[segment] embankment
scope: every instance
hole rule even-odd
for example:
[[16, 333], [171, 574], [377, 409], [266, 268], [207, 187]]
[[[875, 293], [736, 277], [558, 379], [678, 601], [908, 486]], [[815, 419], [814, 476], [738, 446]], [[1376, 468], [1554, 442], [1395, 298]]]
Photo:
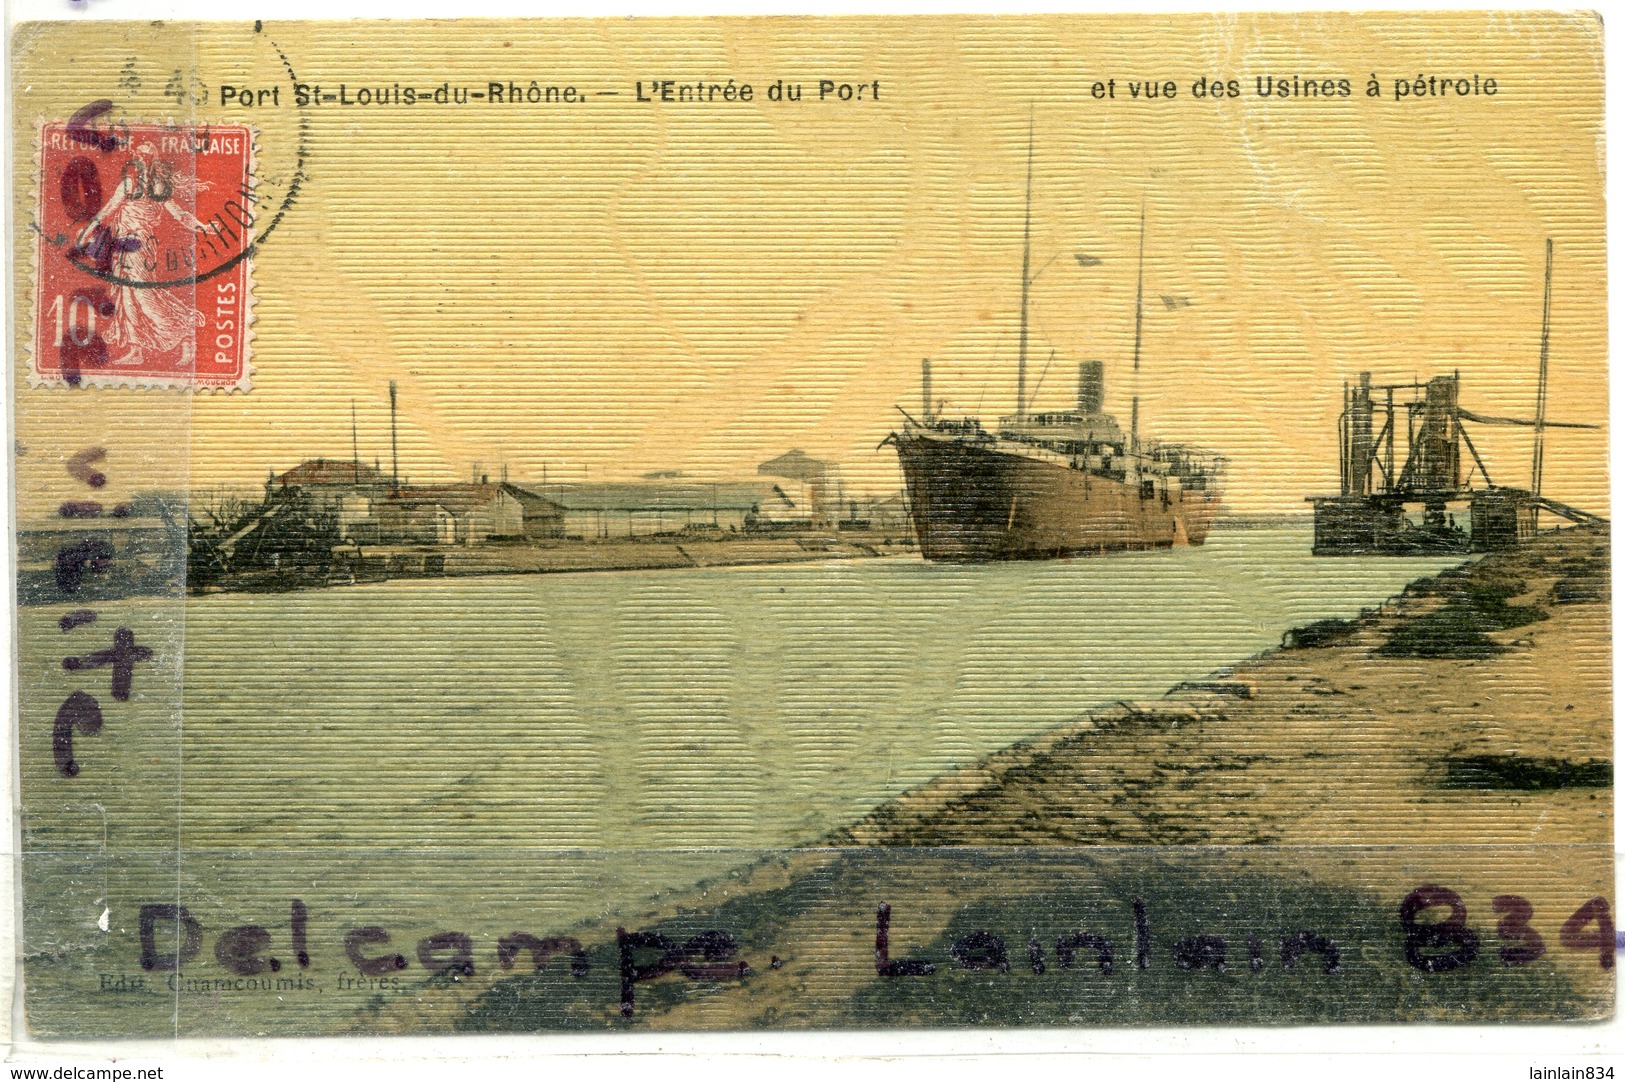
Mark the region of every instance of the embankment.
[[636, 570], [790, 563], [818, 560], [874, 557], [913, 551], [911, 547], [882, 543], [882, 538], [857, 540], [836, 537], [808, 536], [754, 538], [564, 542], [547, 545], [490, 545], [439, 549], [444, 559], [444, 572], [447, 576], [609, 570]]
[[828, 844], [865, 846], [1274, 844], [1321, 845], [1391, 844], [1419, 838], [1443, 844], [1596, 842], [1611, 837], [1611, 694], [1607, 532], [1598, 528], [1552, 532], [1525, 549], [1491, 555], [1408, 587], [1404, 593], [1353, 621], [1323, 621], [1288, 633], [1285, 645], [1147, 702], [1119, 703], [910, 792], [828, 839]]

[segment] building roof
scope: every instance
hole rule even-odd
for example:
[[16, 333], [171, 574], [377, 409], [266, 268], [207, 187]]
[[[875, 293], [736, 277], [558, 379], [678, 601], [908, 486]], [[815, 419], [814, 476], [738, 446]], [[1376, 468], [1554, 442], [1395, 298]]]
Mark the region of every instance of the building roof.
[[689, 511], [748, 511], [781, 501], [771, 484], [728, 482], [713, 483], [695, 482], [667, 483], [629, 482], [622, 483], [529, 485], [530, 491], [545, 494], [545, 498], [570, 511], [672, 512]]
[[758, 467], [758, 474], [786, 478], [806, 482], [824, 481], [830, 473], [830, 464], [812, 457], [797, 448], [786, 453], [762, 463]]
[[454, 483], [445, 485], [401, 487], [391, 500], [403, 504], [438, 504], [454, 515], [466, 514], [497, 499], [503, 486], [496, 484]]
[[508, 482], [502, 482], [500, 487], [519, 501], [527, 515], [542, 514], [558, 514], [563, 512], [564, 507], [556, 501], [530, 489]]
[[311, 485], [377, 485], [389, 483], [389, 478], [379, 470], [364, 462], [319, 459], [309, 460], [278, 476], [273, 477], [273, 484], [288, 486]]

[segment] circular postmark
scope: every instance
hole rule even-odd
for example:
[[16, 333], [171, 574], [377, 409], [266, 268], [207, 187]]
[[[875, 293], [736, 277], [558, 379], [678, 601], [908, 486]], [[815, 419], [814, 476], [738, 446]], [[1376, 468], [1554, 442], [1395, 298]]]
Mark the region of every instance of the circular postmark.
[[[38, 234], [33, 376], [42, 383], [248, 389], [253, 258], [292, 212], [305, 178], [308, 120], [297, 99], [295, 73], [284, 52], [256, 26], [246, 49], [233, 55], [229, 76], [201, 67], [179, 68], [134, 54], [126, 58], [118, 83], [123, 98], [100, 97], [38, 127], [38, 192], [34, 226]], [[158, 97], [187, 119], [154, 120], [140, 117]], [[164, 40], [153, 40], [155, 55], [186, 56]]]
[[[273, 185], [255, 171], [256, 130], [251, 126], [217, 122], [145, 124], [106, 120], [116, 103], [105, 98], [88, 103], [62, 126], [62, 141], [84, 152], [70, 159], [57, 179], [62, 206], [78, 222], [94, 222], [68, 243], [65, 256], [76, 268], [115, 286], [136, 289], [164, 289], [194, 285], [228, 271], [250, 256], [276, 231], [294, 205], [305, 178], [306, 123], [299, 117], [290, 174]], [[160, 204], [179, 224], [192, 226], [198, 238], [190, 246], [184, 239], [120, 234], [96, 214], [110, 207], [138, 205], [143, 201]], [[239, 177], [200, 177], [199, 166], [234, 155], [244, 160]], [[273, 43], [267, 42], [280, 64], [292, 104], [298, 80], [285, 53]], [[110, 165], [116, 174], [109, 185], [102, 171]]]

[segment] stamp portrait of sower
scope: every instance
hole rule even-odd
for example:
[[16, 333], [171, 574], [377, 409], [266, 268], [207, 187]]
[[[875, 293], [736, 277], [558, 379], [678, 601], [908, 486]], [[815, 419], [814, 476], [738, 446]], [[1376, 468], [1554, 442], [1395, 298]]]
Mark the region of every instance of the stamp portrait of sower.
[[148, 351], [163, 352], [179, 350], [182, 368], [196, 363], [195, 329], [204, 326], [204, 315], [168, 290], [141, 287], [156, 276], [159, 219], [166, 214], [190, 233], [204, 228], [191, 209], [199, 192], [211, 188], [210, 182], [175, 168], [171, 162], [158, 159], [155, 144], [145, 141], [137, 146], [134, 157], [126, 164], [111, 195], [78, 235], [79, 247], [89, 250], [101, 229], [118, 239], [112, 259], [118, 281], [112, 288], [113, 314], [102, 333], [115, 352], [110, 362], [117, 366], [143, 364]]

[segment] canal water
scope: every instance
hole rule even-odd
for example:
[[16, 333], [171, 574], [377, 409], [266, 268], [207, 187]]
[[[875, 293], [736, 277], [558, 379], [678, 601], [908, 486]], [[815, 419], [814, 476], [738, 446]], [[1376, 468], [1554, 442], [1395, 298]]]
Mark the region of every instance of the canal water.
[[468, 846], [574, 849], [768, 848], [807, 842], [936, 775], [1115, 700], [1158, 696], [1170, 685], [1278, 644], [1283, 630], [1321, 617], [1353, 615], [1450, 559], [1312, 559], [1304, 528], [1218, 532], [1205, 547], [1078, 560], [968, 566], [927, 564], [911, 557], [742, 568], [406, 581], [278, 596], [217, 595], [188, 603], [185, 650], [185, 831], [191, 844], [290, 847]]

